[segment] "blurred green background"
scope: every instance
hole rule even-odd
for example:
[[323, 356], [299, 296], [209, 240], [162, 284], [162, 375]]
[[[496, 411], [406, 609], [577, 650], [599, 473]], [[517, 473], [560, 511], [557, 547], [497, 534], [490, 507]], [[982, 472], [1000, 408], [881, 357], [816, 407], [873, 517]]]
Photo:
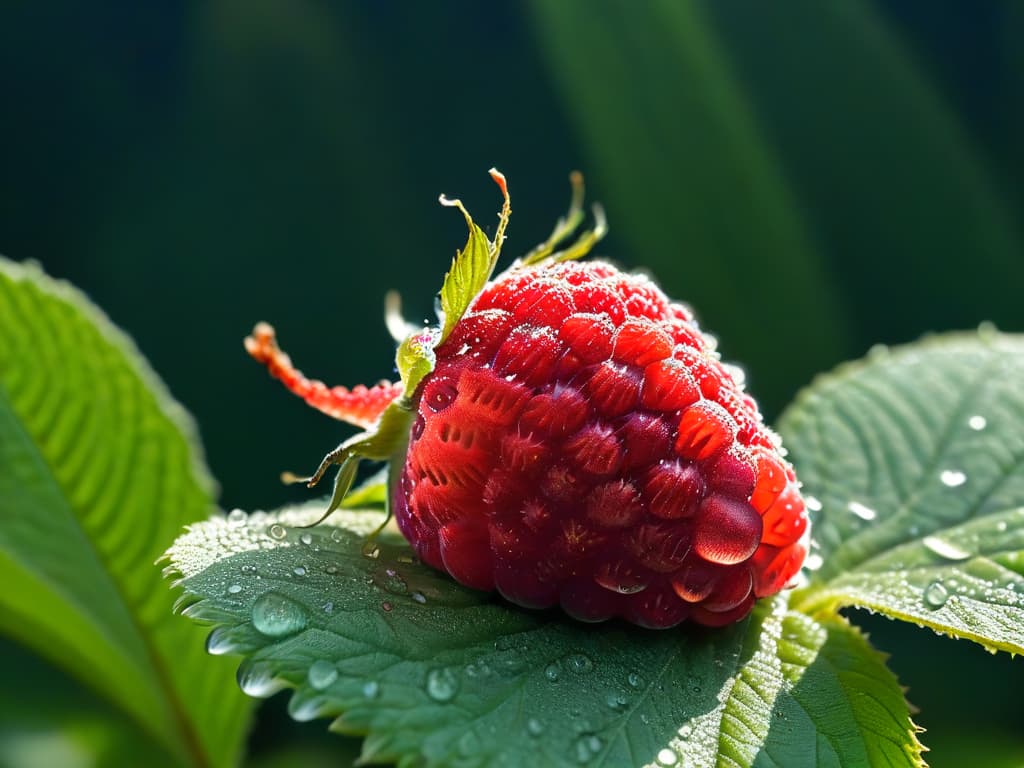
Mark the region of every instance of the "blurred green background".
[[[599, 250], [626, 267], [647, 269], [719, 336], [724, 357], [741, 363], [770, 420], [814, 374], [881, 344], [990, 321], [1007, 330], [1024, 331], [1024, 2], [702, 1], [553, 0], [503, 4], [222, 0], [138, 3], [7, 0], [0, 7], [0, 254], [40, 261], [48, 272], [78, 284], [130, 334], [199, 424], [224, 507], [272, 508], [305, 494], [277, 483], [280, 469], [308, 470], [347, 432], [281, 391], [242, 351], [241, 339], [257, 319], [271, 320], [299, 366], [330, 383], [370, 382], [391, 374], [393, 349], [381, 318], [384, 291], [399, 288], [411, 318], [429, 317], [445, 267], [465, 236], [461, 217], [436, 205], [438, 192], [460, 197], [491, 232], [500, 199], [485, 171], [494, 164], [509, 176], [514, 212], [506, 254], [522, 253], [544, 237], [568, 200], [567, 171], [584, 170], [591, 197], [605, 203], [612, 231]], [[856, 613], [910, 691], [935, 766], [1024, 766], [1024, 663]], [[104, 749], [125, 727], [88, 692], [8, 643], [0, 648], [0, 765], [107, 765]], [[323, 734], [323, 723], [291, 724], [278, 697], [262, 707], [252, 739], [251, 765], [346, 765], [357, 744]]]

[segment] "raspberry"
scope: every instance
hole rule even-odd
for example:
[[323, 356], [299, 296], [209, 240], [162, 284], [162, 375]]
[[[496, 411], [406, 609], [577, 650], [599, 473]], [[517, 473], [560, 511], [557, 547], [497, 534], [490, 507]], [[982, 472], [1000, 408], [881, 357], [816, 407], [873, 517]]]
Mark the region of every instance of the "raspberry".
[[[798, 482], [752, 400], [725, 367], [687, 308], [671, 302], [649, 278], [629, 275], [602, 261], [584, 263], [550, 258], [515, 264], [476, 295], [435, 353], [434, 368], [404, 397], [388, 384], [364, 392], [363, 402], [383, 403], [403, 397], [414, 417], [392, 507], [398, 526], [423, 561], [471, 588], [499, 591], [509, 601], [535, 609], [559, 604], [569, 615], [587, 622], [620, 617], [645, 627], [666, 628], [687, 619], [714, 627], [743, 619], [758, 598], [777, 593], [797, 574], [807, 550], [808, 522]], [[326, 388], [279, 364], [279, 374], [294, 390], [322, 398]], [[250, 342], [250, 351], [272, 364], [283, 356], [262, 326], [262, 343]]]

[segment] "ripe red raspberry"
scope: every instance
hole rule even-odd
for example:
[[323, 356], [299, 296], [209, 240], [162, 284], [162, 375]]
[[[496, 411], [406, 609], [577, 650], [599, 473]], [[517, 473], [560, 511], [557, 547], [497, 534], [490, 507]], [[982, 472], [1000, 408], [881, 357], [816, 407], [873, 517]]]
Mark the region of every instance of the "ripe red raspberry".
[[[508, 601], [536, 609], [560, 604], [567, 613], [586, 622], [621, 617], [645, 627], [668, 628], [688, 618], [705, 625], [720, 626], [747, 616], [756, 598], [777, 593], [797, 574], [807, 550], [808, 520], [795, 476], [734, 370], [724, 365], [686, 307], [673, 303], [646, 277], [625, 274], [604, 261], [582, 263], [547, 257], [534, 264], [517, 263], [481, 291], [435, 351], [435, 365], [406, 400], [412, 424], [392, 508], [399, 527], [423, 561], [475, 589], [499, 591]], [[322, 407], [326, 386], [307, 382], [286, 363], [265, 326], [249, 348], [293, 387]], [[369, 401], [386, 404], [399, 394], [381, 384], [358, 399], [364, 424]]]

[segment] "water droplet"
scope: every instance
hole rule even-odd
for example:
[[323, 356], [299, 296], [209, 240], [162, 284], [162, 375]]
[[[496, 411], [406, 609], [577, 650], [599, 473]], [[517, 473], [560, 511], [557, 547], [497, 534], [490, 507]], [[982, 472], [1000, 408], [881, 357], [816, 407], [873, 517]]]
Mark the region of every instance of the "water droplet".
[[323, 604], [322, 608], [325, 613], [330, 614], [334, 611], [334, 605], [333, 601], [328, 601]]
[[1005, 532], [1008, 526], [1006, 521], [997, 521], [996, 528], [998, 532]]
[[235, 642], [227, 628], [223, 627], [215, 627], [207, 637], [206, 648], [207, 652], [212, 655], [220, 655], [233, 653], [239, 649], [239, 645]]
[[297, 603], [282, 595], [273, 592], [269, 592], [256, 599], [252, 611], [252, 624], [257, 631], [269, 637], [280, 637], [296, 633], [305, 627], [307, 619], [305, 610]]
[[345, 537], [341, 529], [335, 527], [331, 532], [330, 537], [335, 543], [339, 543], [343, 541]]
[[317, 690], [324, 690], [336, 681], [338, 677], [338, 671], [334, 664], [324, 659], [321, 659], [314, 662], [310, 667], [308, 671], [308, 680], [311, 686]]
[[859, 518], [866, 521], [873, 521], [877, 516], [877, 512], [861, 503], [856, 501], [851, 501], [848, 505], [848, 509]]
[[230, 511], [227, 516], [227, 522], [233, 525], [238, 525], [242, 524], [246, 521], [247, 517], [246, 513], [242, 510], [237, 508]]
[[395, 570], [391, 568], [386, 568], [382, 586], [389, 592], [401, 595], [408, 593], [408, 586], [404, 578]]
[[234, 595], [240, 593], [242, 590], [242, 586], [238, 584], [232, 584], [227, 587], [227, 593]]
[[590, 672], [593, 668], [593, 663], [589, 657], [582, 653], [575, 653], [567, 657], [566, 661], [571, 671], [582, 674]]
[[643, 681], [639, 674], [635, 672], [630, 672], [627, 677], [627, 681], [630, 687], [637, 688], [642, 687]]
[[546, 666], [544, 670], [545, 677], [550, 681], [554, 682], [558, 680], [560, 676], [560, 666], [556, 663], [551, 663]]
[[605, 701], [608, 708], [615, 710], [620, 710], [625, 708], [629, 704], [629, 700], [623, 693], [616, 691], [612, 691], [607, 694]]
[[257, 566], [251, 564], [241, 565], [240, 571], [244, 574], [256, 574], [258, 569], [257, 570]]
[[332, 575], [337, 574], [338, 570], [337, 566], [333, 565], [327, 565], [324, 570], [326, 574]]
[[940, 479], [943, 484], [949, 487], [957, 487], [964, 484], [968, 478], [963, 472], [956, 470], [944, 470], [940, 475]]
[[367, 681], [362, 687], [362, 693], [365, 699], [373, 699], [380, 695], [380, 686], [378, 682], [374, 681]]
[[440, 702], [446, 702], [451, 700], [456, 694], [458, 690], [458, 680], [452, 671], [448, 669], [434, 669], [429, 672], [427, 676], [426, 687], [427, 694], [434, 700]]
[[421, 592], [415, 591], [410, 594], [411, 599], [420, 604], [426, 604], [427, 600], [426, 596]]
[[927, 536], [922, 541], [925, 547], [934, 553], [946, 559], [953, 560], [964, 560], [971, 557], [971, 553], [952, 543], [935, 536]]
[[312, 544], [313, 538], [308, 532], [300, 535], [300, 542], [304, 545], [308, 546]]
[[388, 601], [384, 601], [381, 603], [381, 607], [385, 612], [389, 612], [393, 610], [393, 604]]
[[926, 588], [924, 592], [924, 599], [926, 604], [929, 608], [936, 609], [940, 608], [945, 605], [950, 596], [945, 586], [940, 581], [932, 581]]
[[375, 541], [370, 540], [364, 543], [361, 548], [361, 554], [365, 557], [372, 559], [378, 559], [380, 552], [380, 550]]
[[544, 730], [544, 725], [537, 718], [531, 718], [526, 722], [526, 727], [528, 734], [534, 737], [540, 736]]
[[678, 760], [678, 757], [675, 752], [668, 748], [664, 748], [658, 752], [656, 759], [658, 764], [661, 766], [674, 766]]
[[824, 563], [822, 556], [816, 553], [812, 553], [806, 557], [805, 566], [808, 570], [815, 571], [820, 569]]
[[247, 660], [239, 668], [237, 674], [237, 682], [244, 693], [250, 696], [261, 698], [265, 698], [285, 688], [285, 683], [277, 679], [263, 667]]
[[273, 538], [277, 540], [283, 540], [287, 535], [287, 531], [284, 526], [278, 523], [273, 523], [268, 530], [268, 534]]
[[303, 577], [306, 575], [307, 571], [304, 566], [296, 566], [293, 570], [293, 572], [296, 576]]
[[822, 507], [822, 503], [816, 497], [807, 495], [804, 499], [806, 507], [809, 510], [815, 512], [821, 511]]
[[602, 749], [603, 743], [599, 736], [592, 734], [584, 734], [580, 736], [575, 745], [575, 751], [577, 762], [581, 764], [586, 764]]

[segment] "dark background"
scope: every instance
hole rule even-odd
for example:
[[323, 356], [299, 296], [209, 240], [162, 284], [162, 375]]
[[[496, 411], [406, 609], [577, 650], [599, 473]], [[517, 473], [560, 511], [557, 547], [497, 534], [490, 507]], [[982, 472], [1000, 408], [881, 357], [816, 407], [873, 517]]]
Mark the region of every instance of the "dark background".
[[[382, 297], [389, 287], [402, 291], [408, 317], [427, 318], [448, 261], [466, 237], [460, 216], [435, 204], [440, 191], [461, 198], [490, 232], [500, 199], [485, 171], [495, 164], [509, 177], [514, 211], [505, 254], [521, 254], [545, 236], [568, 199], [567, 171], [584, 170], [591, 198], [604, 201], [612, 231], [599, 250], [626, 267], [650, 270], [670, 295], [686, 300], [720, 340], [725, 358], [741, 362], [769, 420], [817, 373], [872, 347], [992, 321], [1005, 330], [1024, 331], [1024, 52], [1024, 2], [937, 2], [554, 0], [504, 4], [225, 0], [135, 3], [8, 0], [0, 9], [0, 254], [32, 260], [81, 287], [127, 331], [199, 424], [224, 507], [272, 508], [304, 494], [276, 482], [280, 469], [307, 471], [347, 432], [283, 393], [243, 352], [240, 341], [257, 319], [271, 320], [299, 366], [330, 383], [372, 382], [392, 373], [393, 346], [382, 323]], [[1024, 664], [916, 629], [856, 614], [909, 689], [935, 766], [1024, 764]], [[66, 705], [98, 708], [89, 695], [16, 648], [0, 647], [5, 702], [45, 733], [64, 722], [51, 697], [16, 698], [11, 691], [50, 686]], [[253, 742], [253, 764], [270, 765], [301, 744], [311, 764], [344, 764], [353, 744], [322, 734], [323, 724], [293, 725], [276, 699], [263, 707]]]

